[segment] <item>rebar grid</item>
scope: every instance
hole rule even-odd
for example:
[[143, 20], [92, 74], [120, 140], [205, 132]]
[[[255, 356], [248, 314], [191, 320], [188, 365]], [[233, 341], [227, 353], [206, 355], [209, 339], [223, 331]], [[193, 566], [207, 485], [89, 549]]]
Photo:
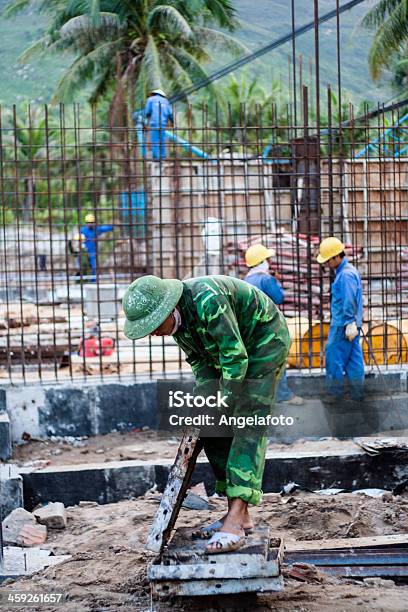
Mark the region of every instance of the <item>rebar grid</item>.
[[[314, 260], [320, 238], [335, 234], [345, 242], [347, 255], [362, 273], [364, 289], [364, 328], [379, 364], [408, 364], [408, 143], [401, 109], [356, 116], [353, 106], [341, 107], [329, 88], [319, 106], [309, 99], [308, 89], [303, 83], [288, 108], [280, 109], [275, 105], [254, 111], [242, 105], [238, 116], [215, 107], [188, 108], [167, 132], [166, 159], [152, 159], [151, 129], [132, 119], [126, 106], [121, 117], [107, 119], [94, 107], [91, 112], [76, 106], [30, 108], [24, 113], [1, 108], [0, 121], [1, 273], [0, 376], [13, 382], [48, 381], [94, 377], [167, 375], [189, 370], [173, 340], [150, 337], [133, 343], [123, 335], [124, 317], [120, 301], [128, 284], [144, 273], [179, 279], [207, 274], [245, 275], [244, 250], [259, 240], [277, 251], [270, 271], [279, 274], [285, 293], [284, 311], [294, 340], [288, 366], [307, 370], [324, 367], [324, 346], [329, 322], [330, 276]], [[113, 224], [113, 229], [97, 237], [94, 274], [81, 233], [88, 213], [94, 214], [96, 227]], [[366, 364], [373, 365], [372, 353], [363, 339]], [[315, 96], [322, 96], [315, 84]]]

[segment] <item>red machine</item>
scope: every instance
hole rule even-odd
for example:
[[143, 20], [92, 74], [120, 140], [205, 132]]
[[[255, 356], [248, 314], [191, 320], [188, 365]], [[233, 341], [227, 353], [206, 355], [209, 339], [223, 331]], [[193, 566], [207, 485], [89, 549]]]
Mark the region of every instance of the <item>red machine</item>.
[[112, 355], [115, 347], [115, 339], [111, 337], [101, 337], [100, 341], [96, 336], [90, 336], [84, 340], [84, 342], [81, 338], [79, 345], [78, 354], [83, 357], [96, 357], [100, 355], [104, 356], [108, 356]]

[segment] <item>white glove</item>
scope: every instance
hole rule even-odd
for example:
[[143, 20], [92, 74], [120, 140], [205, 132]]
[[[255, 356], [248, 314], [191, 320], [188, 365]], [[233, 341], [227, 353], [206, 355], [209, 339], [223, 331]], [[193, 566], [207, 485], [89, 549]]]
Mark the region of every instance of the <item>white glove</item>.
[[358, 329], [356, 323], [357, 322], [354, 322], [347, 325], [345, 330], [345, 334], [347, 338], [350, 342], [354, 340], [358, 335]]

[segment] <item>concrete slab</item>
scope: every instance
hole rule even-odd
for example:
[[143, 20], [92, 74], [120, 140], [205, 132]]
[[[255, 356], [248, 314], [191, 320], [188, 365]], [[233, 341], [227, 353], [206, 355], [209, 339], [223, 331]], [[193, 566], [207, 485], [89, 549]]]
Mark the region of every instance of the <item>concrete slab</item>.
[[57, 556], [53, 555], [51, 550], [45, 550], [38, 548], [22, 549], [21, 547], [7, 546], [3, 550], [3, 567], [0, 567], [0, 583], [8, 578], [15, 579], [24, 576], [28, 576], [45, 568], [52, 565], [56, 565], [70, 559], [72, 555], [61, 555]]
[[55, 467], [30, 472], [30, 468], [20, 469], [24, 485], [24, 497], [25, 507], [31, 511], [38, 503], [42, 504], [52, 501], [60, 501], [66, 506], [76, 505], [82, 500], [94, 501], [100, 504], [104, 504], [137, 497], [147, 492], [155, 483], [155, 473], [154, 466], [143, 462], [123, 461], [110, 463]]
[[7, 408], [6, 399], [6, 390], [4, 389], [0, 389], [0, 414], [3, 413], [5, 413]]
[[0, 465], [0, 506], [2, 518], [4, 518], [15, 509], [23, 506], [23, 480], [14, 465], [9, 464], [7, 465]]
[[23, 433], [26, 432], [35, 437], [40, 437], [39, 408], [44, 405], [45, 399], [45, 389], [40, 385], [31, 386], [11, 387], [6, 390], [7, 396], [7, 410], [11, 424], [12, 442], [21, 442]]
[[45, 391], [45, 401], [43, 406], [39, 408], [39, 422], [41, 431], [47, 435], [68, 436], [89, 436], [95, 434], [95, 417], [94, 410], [95, 406], [94, 387], [66, 387], [59, 387], [47, 388]]
[[156, 403], [157, 388], [156, 384], [149, 383], [127, 384], [110, 384], [98, 385], [95, 390], [96, 404], [96, 433], [102, 434], [109, 433], [114, 430], [120, 431], [147, 426], [153, 430], [156, 426]]
[[10, 458], [12, 453], [11, 438], [11, 428], [10, 421], [9, 417], [7, 413], [0, 413], [0, 460], [6, 461]]

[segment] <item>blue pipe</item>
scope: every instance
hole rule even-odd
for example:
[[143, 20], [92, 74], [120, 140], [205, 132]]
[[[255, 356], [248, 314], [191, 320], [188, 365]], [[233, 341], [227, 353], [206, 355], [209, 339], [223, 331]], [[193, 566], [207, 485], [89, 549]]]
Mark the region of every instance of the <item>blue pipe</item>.
[[[387, 135], [394, 132], [394, 130], [398, 129], [402, 124], [408, 120], [408, 112], [401, 118], [400, 118], [396, 125], [395, 125], [387, 129], [382, 136], [377, 138], [372, 142], [367, 145], [356, 154], [354, 158], [359, 158], [365, 155], [370, 149], [374, 149], [376, 145], [380, 144], [381, 141], [384, 142]], [[398, 151], [394, 156], [399, 156]], [[385, 141], [385, 147], [387, 147], [387, 143]]]
[[[211, 159], [210, 156], [200, 149], [191, 144], [186, 140], [174, 134], [173, 132], [166, 130], [165, 133], [166, 137], [176, 143], [181, 145], [185, 150], [189, 150], [196, 155], [201, 158], [206, 159]], [[212, 160], [213, 163], [216, 163], [216, 160]]]

